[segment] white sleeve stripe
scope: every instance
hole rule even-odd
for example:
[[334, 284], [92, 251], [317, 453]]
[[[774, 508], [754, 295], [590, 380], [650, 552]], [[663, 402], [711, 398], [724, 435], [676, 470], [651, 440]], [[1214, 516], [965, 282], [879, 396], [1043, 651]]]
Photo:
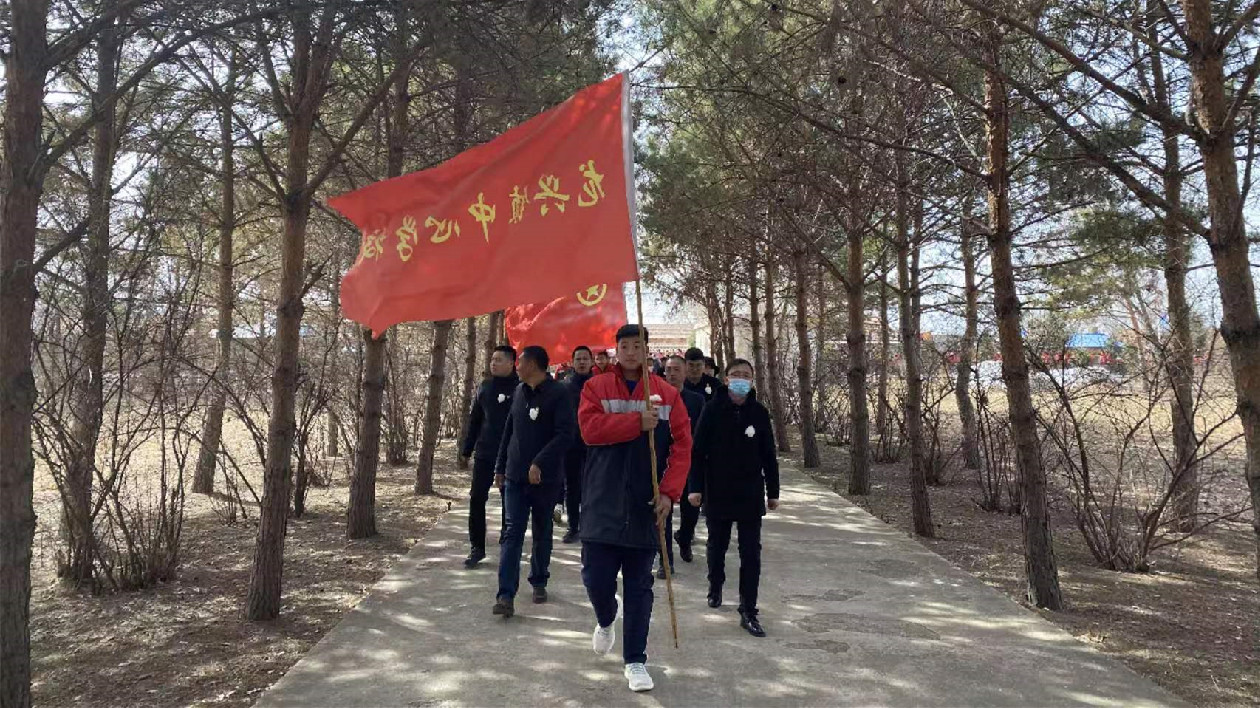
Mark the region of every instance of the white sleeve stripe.
[[[644, 410], [646, 406], [645, 401], [641, 399], [623, 400], [625, 399], [603, 399], [601, 402], [605, 413], [615, 413], [640, 412]], [[658, 405], [659, 417], [662, 420], [668, 421], [672, 406], [668, 405]]]

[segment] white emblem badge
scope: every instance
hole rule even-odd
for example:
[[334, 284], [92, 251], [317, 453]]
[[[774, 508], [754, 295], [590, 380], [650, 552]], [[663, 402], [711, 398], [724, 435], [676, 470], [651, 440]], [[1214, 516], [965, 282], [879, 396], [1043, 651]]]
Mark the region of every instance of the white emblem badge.
[[650, 398], [652, 403], [661, 403], [663, 398], [658, 394], [652, 394]]
[[534, 407], [529, 410], [529, 415], [532, 420], [537, 420], [539, 413], [539, 407]]
[[713, 391], [712, 386], [710, 385], [706, 385], [705, 390], [706, 394], [708, 395], [712, 395]]
[[755, 427], [751, 425], [746, 428], [745, 433], [747, 437], [751, 438], [755, 436]]
[[500, 393], [499, 395], [498, 393], [498, 403], [502, 403], [506, 401], [508, 397], [504, 394]]

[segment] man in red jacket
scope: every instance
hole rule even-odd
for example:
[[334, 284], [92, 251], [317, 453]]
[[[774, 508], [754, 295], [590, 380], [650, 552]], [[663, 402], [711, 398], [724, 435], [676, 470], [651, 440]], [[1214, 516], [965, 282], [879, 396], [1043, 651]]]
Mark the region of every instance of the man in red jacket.
[[[597, 620], [592, 642], [596, 654], [608, 653], [615, 643], [614, 622], [621, 613], [624, 617], [623, 659], [629, 687], [636, 692], [650, 690], [654, 684], [646, 668], [648, 632], [654, 596], [652, 566], [659, 547], [659, 527], [681, 496], [689, 469], [692, 442], [689, 416], [677, 390], [661, 378], [648, 373], [652, 402], [645, 401], [643, 386], [646, 334], [638, 325], [624, 325], [617, 333], [617, 361], [608, 372], [594, 377], [583, 388], [578, 414], [580, 431], [588, 451], [583, 477], [581, 539], [583, 546], [583, 580]], [[658, 473], [662, 472], [658, 495], [653, 498], [649, 445], [646, 433], [655, 436]], [[618, 572], [623, 577], [624, 612], [615, 595]]]

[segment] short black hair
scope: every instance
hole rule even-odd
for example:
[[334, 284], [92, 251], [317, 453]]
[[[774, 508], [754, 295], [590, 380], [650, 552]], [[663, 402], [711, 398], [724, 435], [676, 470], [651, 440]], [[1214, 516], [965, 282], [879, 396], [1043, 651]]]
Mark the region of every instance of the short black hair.
[[645, 344], [648, 342], [648, 332], [647, 328], [637, 324], [626, 324], [619, 328], [614, 339], [618, 342], [624, 339], [629, 338], [639, 338], [642, 331], [642, 339]]
[[608, 352], [605, 350], [600, 350], [596, 355], [596, 357], [601, 356], [608, 358], [609, 356]]
[[692, 347], [687, 349], [683, 357], [685, 361], [702, 361], [706, 358], [703, 352], [700, 348]]
[[517, 359], [517, 352], [511, 345], [502, 345], [495, 348], [493, 351], [498, 352], [502, 352], [508, 355], [514, 363]]
[[755, 372], [755, 368], [751, 362], [745, 359], [739, 358], [734, 359], [726, 366], [725, 373], [729, 375], [730, 371], [737, 366], [741, 365], [745, 365]]
[[546, 371], [550, 363], [548, 353], [544, 347], [536, 345], [525, 346], [521, 353], [521, 358], [530, 360], [536, 364], [541, 370]]
[[705, 356], [703, 359], [706, 366], [715, 370], [715, 372], [719, 368], [714, 358], [710, 356]]
[[584, 351], [591, 355], [591, 351], [589, 347], [585, 345], [579, 345], [573, 349], [571, 357], [575, 358], [577, 353]]

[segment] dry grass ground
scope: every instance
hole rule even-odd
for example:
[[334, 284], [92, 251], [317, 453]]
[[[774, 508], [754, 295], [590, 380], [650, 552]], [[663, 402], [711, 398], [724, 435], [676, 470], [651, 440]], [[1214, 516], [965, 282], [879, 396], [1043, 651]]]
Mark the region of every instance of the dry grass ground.
[[[224, 505], [199, 495], [189, 495], [179, 579], [144, 591], [93, 596], [65, 587], [55, 577], [55, 521], [60, 502], [51, 478], [37, 479], [37, 510], [41, 520], [33, 577], [32, 620], [35, 702], [44, 706], [250, 706], [259, 693], [286, 672], [425, 532], [455, 499], [467, 495], [464, 473], [456, 473], [449, 441], [438, 454], [436, 496], [413, 496], [414, 466], [382, 467], [377, 485], [378, 537], [362, 541], [346, 541], [344, 518], [349, 488], [340, 463], [329, 487], [311, 489], [304, 517], [290, 521], [285, 552], [283, 609], [278, 621], [249, 623], [242, 616], [257, 526], [257, 510], [250, 509], [250, 519], [227, 523], [215, 509]], [[256, 464], [246, 471], [260, 490]]]
[[[1238, 522], [1222, 524], [1178, 546], [1160, 551], [1154, 556], [1152, 572], [1140, 574], [1119, 573], [1098, 568], [1076, 529], [1066, 499], [1052, 499], [1055, 547], [1067, 610], [1041, 614], [1105, 653], [1121, 659], [1132, 668], [1195, 705], [1260, 705], [1260, 586], [1256, 579], [1249, 516]], [[929, 490], [938, 537], [921, 542], [963, 569], [1025, 604], [1020, 517], [983, 512], [974, 501], [980, 496], [971, 473], [960, 470], [947, 475], [948, 484]], [[874, 465], [872, 494], [865, 497], [847, 497], [884, 521], [911, 533], [909, 475], [905, 464]], [[847, 487], [848, 454], [843, 448], [823, 447], [823, 466], [813, 476], [843, 492]], [[1209, 492], [1219, 502], [1228, 499], [1232, 504], [1246, 497], [1240, 473]]]

